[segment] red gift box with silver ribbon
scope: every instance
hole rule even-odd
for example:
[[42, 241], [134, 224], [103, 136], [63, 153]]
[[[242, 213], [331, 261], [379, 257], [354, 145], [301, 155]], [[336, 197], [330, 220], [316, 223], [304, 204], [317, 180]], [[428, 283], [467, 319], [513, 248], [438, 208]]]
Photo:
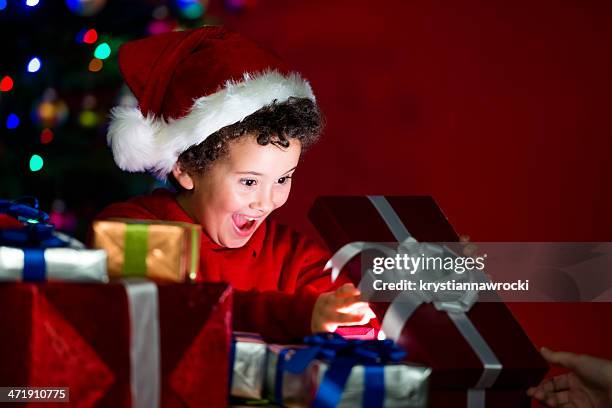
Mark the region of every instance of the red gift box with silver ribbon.
[[[408, 352], [407, 361], [431, 366], [433, 370], [430, 380], [430, 406], [504, 407], [529, 406], [530, 402], [525, 392], [528, 387], [538, 384], [548, 369], [546, 364], [504, 303], [479, 303], [477, 293], [466, 293], [457, 301], [445, 302], [426, 292], [405, 292], [401, 293], [390, 302], [371, 302], [371, 306], [382, 324], [382, 330]], [[342, 270], [358, 285], [362, 276], [359, 254], [367, 250], [381, 247], [378, 243], [392, 242], [420, 246], [419, 242], [457, 242], [459, 237], [433, 199], [427, 196], [344, 196], [340, 197], [320, 197], [314, 202], [309, 217], [334, 254], [327, 266], [335, 276]]]
[[79, 407], [111, 406], [116, 407], [172, 407], [225, 406], [227, 402], [228, 359], [231, 335], [231, 290], [226, 284], [180, 284], [158, 285], [145, 280], [106, 284], [58, 283], [0, 283], [0, 383], [8, 386], [51, 387], [68, 387], [70, 402]]

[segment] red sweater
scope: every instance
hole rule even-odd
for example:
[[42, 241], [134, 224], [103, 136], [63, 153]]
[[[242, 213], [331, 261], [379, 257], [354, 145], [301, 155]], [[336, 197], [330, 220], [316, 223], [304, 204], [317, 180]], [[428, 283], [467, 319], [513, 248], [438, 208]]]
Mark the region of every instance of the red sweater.
[[[320, 292], [333, 290], [343, 281], [332, 285], [329, 273], [323, 273], [323, 267], [331, 255], [326, 249], [292, 230], [267, 219], [254, 233], [246, 245], [240, 248], [224, 248], [213, 242], [204, 231], [201, 235], [200, 266], [196, 280], [210, 282], [222, 281], [231, 284], [234, 289], [233, 326], [236, 331], [259, 332], [267, 341], [288, 342], [298, 340], [309, 334], [313, 307]], [[151, 195], [136, 197], [126, 202], [111, 204], [96, 217], [100, 219], [118, 217], [138, 219], [177, 221], [195, 223], [180, 206], [171, 191], [157, 188]]]

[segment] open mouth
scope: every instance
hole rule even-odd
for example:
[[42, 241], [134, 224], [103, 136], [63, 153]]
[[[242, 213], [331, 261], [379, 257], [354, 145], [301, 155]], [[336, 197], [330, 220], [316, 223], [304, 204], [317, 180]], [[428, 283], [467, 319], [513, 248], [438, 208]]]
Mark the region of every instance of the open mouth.
[[238, 235], [245, 237], [250, 235], [255, 229], [260, 218], [256, 218], [247, 216], [242, 214], [233, 214], [232, 219], [234, 226], [234, 228]]

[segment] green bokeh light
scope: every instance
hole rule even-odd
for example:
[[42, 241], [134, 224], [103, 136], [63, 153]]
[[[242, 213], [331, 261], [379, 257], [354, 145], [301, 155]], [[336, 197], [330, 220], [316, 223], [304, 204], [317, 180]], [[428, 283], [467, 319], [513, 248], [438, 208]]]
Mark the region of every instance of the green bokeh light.
[[109, 57], [111, 53], [111, 50], [109, 45], [105, 41], [97, 46], [94, 52], [94, 57], [103, 60]]
[[44, 162], [41, 156], [34, 154], [30, 159], [29, 165], [32, 172], [35, 172], [40, 170], [43, 168]]
[[195, 19], [201, 17], [204, 13], [204, 8], [202, 4], [198, 3], [192, 3], [187, 6], [181, 10], [181, 12], [186, 18], [191, 19]]

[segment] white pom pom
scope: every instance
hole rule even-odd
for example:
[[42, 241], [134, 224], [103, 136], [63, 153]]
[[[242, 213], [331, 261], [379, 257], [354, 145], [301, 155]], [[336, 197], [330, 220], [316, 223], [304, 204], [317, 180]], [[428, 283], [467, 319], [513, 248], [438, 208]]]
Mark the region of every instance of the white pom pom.
[[158, 153], [155, 144], [156, 137], [166, 123], [161, 119], [156, 119], [151, 116], [144, 117], [139, 108], [118, 106], [111, 110], [111, 119], [107, 136], [107, 141], [112, 150], [115, 162], [121, 169], [132, 172], [145, 171], [156, 165], [158, 157]]

